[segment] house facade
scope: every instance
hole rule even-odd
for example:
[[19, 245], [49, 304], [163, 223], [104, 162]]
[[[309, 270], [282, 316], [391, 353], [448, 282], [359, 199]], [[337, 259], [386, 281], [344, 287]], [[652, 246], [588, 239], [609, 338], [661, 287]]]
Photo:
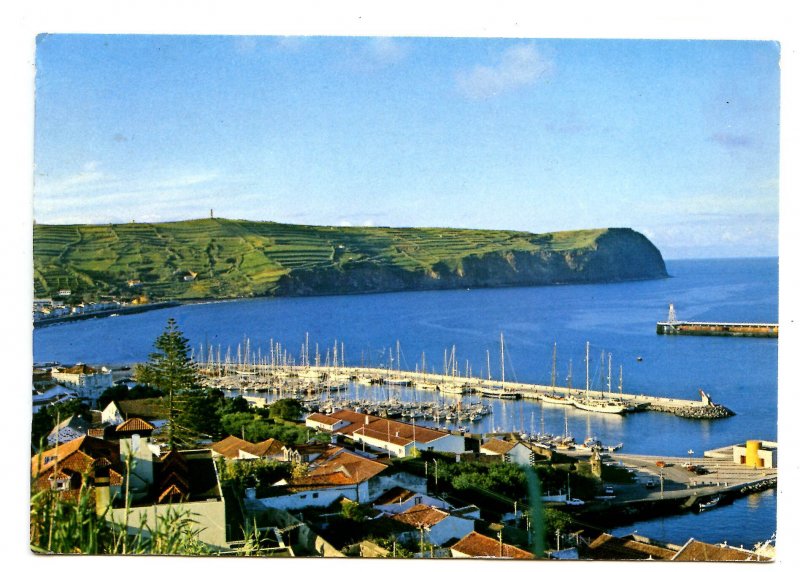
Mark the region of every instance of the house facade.
[[475, 522], [473, 520], [453, 515], [442, 509], [423, 504], [419, 504], [409, 508], [403, 512], [392, 516], [392, 519], [413, 527], [420, 532], [408, 532], [400, 535], [400, 540], [410, 539], [414, 534], [420, 534], [424, 541], [439, 546], [451, 540], [461, 538], [473, 531]]
[[524, 443], [517, 441], [507, 441], [499, 439], [491, 439], [481, 444], [480, 453], [487, 455], [501, 455], [505, 461], [525, 465], [531, 464], [533, 457], [533, 450]]
[[305, 421], [308, 426], [327, 431], [333, 434], [348, 437], [358, 444], [386, 452], [392, 456], [401, 457], [410, 456], [414, 450], [460, 453], [465, 452], [465, 438], [461, 435], [456, 435], [424, 427], [360, 413], [349, 410], [339, 410], [328, 415], [314, 414]]
[[66, 368], [54, 368], [52, 371], [52, 378], [57, 381], [76, 392], [79, 397], [92, 400], [96, 400], [104, 391], [112, 386], [113, 382], [111, 371], [107, 368], [103, 367], [98, 370], [84, 364], [78, 364], [74, 366]]

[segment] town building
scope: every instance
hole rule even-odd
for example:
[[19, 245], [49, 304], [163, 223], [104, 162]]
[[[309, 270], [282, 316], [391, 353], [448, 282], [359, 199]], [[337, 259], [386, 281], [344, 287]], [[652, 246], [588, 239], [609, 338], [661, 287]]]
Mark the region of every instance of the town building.
[[495, 539], [473, 531], [451, 546], [451, 553], [454, 558], [487, 558], [510, 559], [534, 559], [534, 554], [503, 542], [499, 539]]
[[[475, 520], [452, 514], [443, 509], [423, 504], [417, 504], [400, 513], [389, 517], [394, 520], [408, 525], [419, 531], [421, 539], [429, 543], [440, 546], [454, 539], [462, 538], [474, 530]], [[398, 539], [402, 541], [410, 539], [417, 532], [408, 532], [399, 535]]]
[[327, 415], [311, 415], [306, 421], [307, 426], [325, 430], [323, 427], [336, 427], [331, 429], [332, 435], [348, 437], [365, 448], [369, 447], [386, 452], [393, 456], [400, 457], [410, 456], [414, 450], [460, 453], [465, 452], [465, 438], [461, 435], [456, 435], [428, 428], [347, 410], [340, 410]]
[[256, 443], [252, 443], [234, 436], [229, 436], [224, 439], [211, 445], [212, 455], [216, 458], [222, 457], [229, 460], [244, 460], [261, 459], [284, 460], [284, 444], [277, 440], [272, 438]]
[[[31, 459], [32, 491], [48, 489], [57, 491], [66, 499], [76, 501], [84, 484], [93, 484], [96, 510], [118, 525], [127, 523], [129, 533], [146, 535], [156, 528], [158, 519], [176, 513], [189, 517], [187, 522], [199, 541], [215, 549], [228, 549], [225, 503], [211, 450], [170, 451], [165, 454], [149, 439], [155, 427], [142, 419], [132, 418], [114, 428], [117, 442], [85, 436], [42, 452]], [[127, 508], [124, 497], [126, 490], [129, 495]]]
[[732, 453], [734, 463], [754, 468], [777, 468], [778, 458], [778, 443], [776, 442], [753, 440], [749, 440], [743, 444], [734, 445]]
[[39, 386], [39, 389], [34, 389], [32, 396], [32, 413], [36, 413], [41, 409], [53, 405], [66, 402], [78, 398], [78, 394], [75, 391], [56, 384], [49, 384], [46, 386]]
[[[273, 486], [259, 489], [248, 489], [245, 502], [246, 506], [253, 510], [272, 508], [284, 510], [299, 510], [310, 507], [326, 507], [341, 499], [364, 503], [371, 503], [393, 488], [401, 487], [427, 494], [427, 482], [425, 478], [407, 473], [358, 453], [334, 445], [308, 446], [284, 447], [287, 460], [300, 467], [307, 465], [307, 470], [296, 476], [276, 482]], [[313, 447], [313, 454], [303, 454], [299, 450]], [[310, 460], [297, 462], [298, 457]]]
[[491, 455], [499, 455], [503, 457], [504, 461], [513, 463], [526, 465], [531, 464], [534, 459], [534, 451], [527, 445], [520, 441], [507, 441], [495, 438], [482, 443], [479, 450], [480, 454]]
[[62, 421], [55, 426], [47, 436], [47, 444], [52, 447], [59, 443], [65, 443], [77, 439], [86, 435], [89, 429], [90, 424], [77, 415], [72, 415]]
[[76, 392], [80, 398], [95, 400], [107, 389], [113, 385], [113, 380], [111, 370], [105, 367], [99, 369], [95, 369], [85, 364], [78, 364], [71, 367], [54, 367], [51, 373], [53, 379]]
[[770, 561], [771, 558], [756, 553], [756, 552], [742, 548], [738, 548], [724, 544], [716, 545], [706, 543], [690, 538], [671, 559], [671, 561], [711, 562], [724, 561], [749, 561], [753, 562], [762, 561]]
[[648, 539], [634, 535], [629, 535], [622, 537], [616, 537], [606, 533], [602, 533], [586, 546], [579, 546], [579, 553], [582, 559], [600, 560], [671, 560], [677, 553], [680, 547], [667, 545], [657, 544]]

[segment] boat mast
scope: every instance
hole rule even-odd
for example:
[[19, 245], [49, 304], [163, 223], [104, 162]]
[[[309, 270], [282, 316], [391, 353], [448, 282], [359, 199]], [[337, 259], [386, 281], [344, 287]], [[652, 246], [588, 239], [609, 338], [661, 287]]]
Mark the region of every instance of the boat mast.
[[611, 394], [611, 390], [612, 368], [612, 355], [610, 352], [608, 355], [608, 374], [607, 378], [608, 384], [608, 391], [609, 395]]
[[622, 395], [623, 383], [623, 378], [622, 365], [620, 365], [619, 370], [619, 390], [620, 396]]
[[490, 357], [490, 354], [488, 349], [486, 350], [487, 364], [487, 369], [488, 381], [491, 381]]
[[554, 346], [553, 353], [552, 362], [551, 381], [552, 391], [554, 394], [556, 379], [556, 351], [557, 345], [554, 341]]
[[505, 389], [504, 386], [505, 375], [504, 374], [504, 339], [503, 334], [501, 331], [500, 338], [501, 360], [501, 382], [503, 386], [503, 389]]
[[572, 373], [572, 359], [570, 359], [569, 362], [567, 379], [568, 395], [571, 395]]
[[588, 399], [589, 385], [589, 347], [590, 349], [589, 341], [587, 341], [586, 346], [586, 354], [585, 358], [586, 366], [586, 396]]

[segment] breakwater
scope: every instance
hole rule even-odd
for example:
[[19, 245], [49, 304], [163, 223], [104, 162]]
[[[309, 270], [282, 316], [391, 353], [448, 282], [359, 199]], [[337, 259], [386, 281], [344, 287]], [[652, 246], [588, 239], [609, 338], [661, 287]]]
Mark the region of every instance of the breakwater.
[[752, 337], [778, 338], [779, 324], [741, 323], [705, 322], [657, 322], [656, 332], [660, 335], [680, 335], [713, 336]]
[[248, 390], [277, 393], [282, 397], [301, 398], [345, 389], [349, 383], [397, 385], [410, 385], [422, 390], [435, 391], [445, 395], [467, 395], [474, 394], [492, 398], [540, 400], [554, 395], [562, 397], [562, 406], [571, 407], [573, 398], [579, 397], [600, 400], [613, 398], [630, 405], [629, 412], [653, 411], [700, 419], [715, 419], [733, 415], [732, 411], [723, 406], [714, 403], [701, 391], [701, 400], [693, 400], [617, 392], [613, 393], [595, 390], [579, 390], [572, 388], [531, 383], [509, 382], [453, 375], [435, 375], [418, 372], [357, 367], [293, 366], [276, 367], [256, 365], [236, 366], [209, 362], [199, 364], [200, 371], [205, 375], [204, 385], [231, 390]]

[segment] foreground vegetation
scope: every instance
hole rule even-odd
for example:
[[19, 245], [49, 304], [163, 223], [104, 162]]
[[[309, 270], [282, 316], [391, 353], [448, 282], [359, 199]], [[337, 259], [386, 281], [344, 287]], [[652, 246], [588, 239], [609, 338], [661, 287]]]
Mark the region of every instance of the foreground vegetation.
[[286, 279], [309, 273], [349, 273], [381, 269], [405, 280], [407, 276], [463, 275], [466, 261], [495, 255], [513, 266], [514, 253], [579, 252], [593, 249], [606, 229], [541, 234], [508, 231], [425, 228], [347, 227], [309, 226], [221, 219], [204, 219], [188, 221], [152, 224], [140, 223], [101, 225], [34, 225], [34, 288], [36, 297], [53, 296], [61, 289], [70, 289], [73, 301], [92, 301], [103, 296], [130, 297], [146, 296], [152, 300], [222, 298], [282, 294]]

